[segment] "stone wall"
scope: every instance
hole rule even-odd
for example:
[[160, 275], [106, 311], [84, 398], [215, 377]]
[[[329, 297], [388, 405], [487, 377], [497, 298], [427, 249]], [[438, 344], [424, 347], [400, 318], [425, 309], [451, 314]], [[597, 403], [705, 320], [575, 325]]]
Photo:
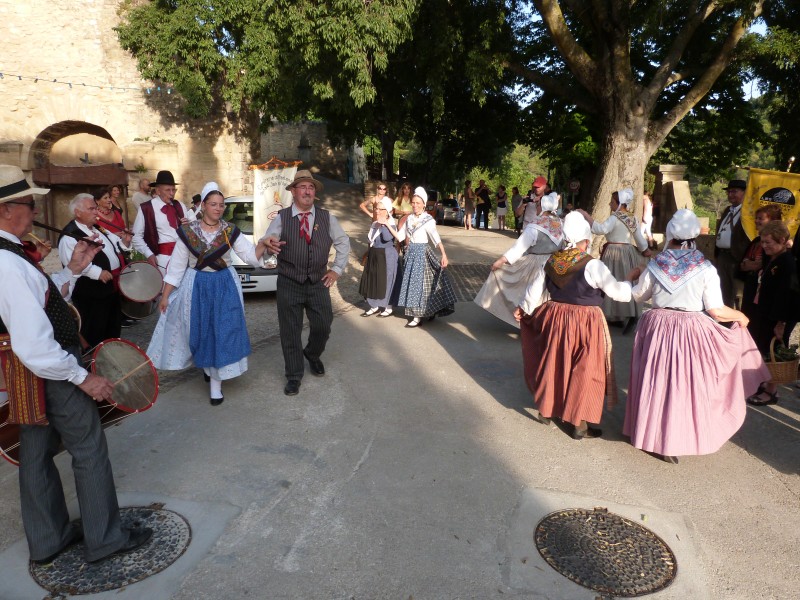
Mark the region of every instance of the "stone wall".
[[268, 130], [262, 134], [260, 143], [262, 163], [273, 157], [287, 161], [300, 160], [304, 163], [299, 168], [310, 168], [317, 172], [339, 179], [347, 180], [348, 148], [340, 146], [333, 147], [328, 140], [326, 123], [319, 121], [306, 121], [299, 123], [283, 123], [273, 120]]

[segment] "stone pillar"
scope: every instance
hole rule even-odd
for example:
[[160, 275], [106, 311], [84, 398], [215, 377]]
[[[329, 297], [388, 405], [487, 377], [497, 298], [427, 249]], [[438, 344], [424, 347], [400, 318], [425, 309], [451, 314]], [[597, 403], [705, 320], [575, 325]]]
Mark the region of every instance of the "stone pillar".
[[683, 208], [694, 208], [689, 191], [688, 183], [683, 179], [687, 168], [682, 165], [660, 165], [652, 171], [656, 177], [653, 195], [654, 211], [654, 220], [652, 232], [664, 233], [666, 225], [677, 210]]

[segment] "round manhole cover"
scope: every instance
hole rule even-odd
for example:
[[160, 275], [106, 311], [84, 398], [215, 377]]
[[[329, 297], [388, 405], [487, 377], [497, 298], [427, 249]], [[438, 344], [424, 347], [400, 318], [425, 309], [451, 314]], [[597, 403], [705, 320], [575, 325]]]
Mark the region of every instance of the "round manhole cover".
[[673, 552], [661, 538], [641, 525], [600, 508], [594, 510], [578, 509], [568, 509], [548, 514], [538, 525], [534, 533], [534, 541], [541, 555], [554, 569], [579, 585], [614, 596], [633, 597], [655, 592], [668, 586], [673, 581], [677, 571], [677, 564]]
[[51, 592], [51, 596], [91, 594], [121, 588], [146, 578], [167, 568], [183, 554], [191, 541], [191, 529], [188, 523], [181, 515], [165, 509], [159, 503], [146, 507], [128, 507], [120, 509], [122, 524], [127, 527], [140, 526], [153, 528], [153, 535], [150, 541], [137, 550], [110, 558], [95, 564], [85, 563], [82, 544], [75, 544], [59, 555], [53, 563], [45, 565], [30, 564], [30, 574], [40, 586]]

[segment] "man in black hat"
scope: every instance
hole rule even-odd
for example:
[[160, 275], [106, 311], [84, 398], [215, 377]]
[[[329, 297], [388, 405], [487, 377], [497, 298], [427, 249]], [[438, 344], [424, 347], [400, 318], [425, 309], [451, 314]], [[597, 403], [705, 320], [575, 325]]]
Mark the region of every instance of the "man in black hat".
[[151, 200], [141, 204], [132, 229], [134, 234], [132, 242], [135, 249], [143, 254], [151, 264], [160, 268], [165, 274], [168, 263], [178, 239], [177, 230], [181, 224], [194, 219], [194, 215], [179, 201], [175, 200], [176, 184], [171, 171], [159, 171], [156, 180], [149, 185], [156, 190], [156, 196]]
[[[304, 371], [304, 356], [307, 361], [314, 376], [324, 376], [325, 370], [320, 358], [330, 334], [333, 315], [329, 288], [336, 282], [346, 265], [350, 246], [349, 239], [336, 218], [328, 211], [314, 205], [316, 194], [322, 191], [323, 185], [307, 170], [300, 170], [296, 174], [293, 182], [285, 188], [293, 194], [293, 205], [280, 211], [268, 228], [265, 235], [268, 251], [278, 256], [277, 304], [281, 344], [284, 357], [287, 382], [283, 392], [289, 396], [298, 394]], [[303, 347], [301, 338], [304, 312], [309, 320], [308, 343]], [[335, 250], [334, 262], [329, 269], [328, 264], [331, 245]]]
[[723, 301], [728, 307], [736, 308], [737, 287], [741, 287], [736, 277], [739, 270], [739, 266], [750, 241], [744, 230], [741, 220], [741, 210], [747, 185], [745, 181], [736, 179], [730, 181], [726, 188], [728, 199], [731, 205], [724, 210], [717, 223], [717, 233], [715, 247], [715, 262], [720, 279]]

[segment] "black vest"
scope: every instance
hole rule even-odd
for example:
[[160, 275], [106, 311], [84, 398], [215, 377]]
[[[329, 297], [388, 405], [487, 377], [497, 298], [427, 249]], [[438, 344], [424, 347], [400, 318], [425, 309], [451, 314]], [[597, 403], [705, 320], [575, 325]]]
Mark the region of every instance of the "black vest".
[[603, 294], [602, 290], [594, 288], [588, 284], [584, 276], [585, 266], [574, 272], [570, 280], [562, 288], [558, 288], [549, 277], [546, 280], [546, 285], [552, 301], [563, 303], [584, 306], [601, 306], [603, 302]]
[[[113, 280], [105, 283], [98, 280], [94, 280], [86, 276], [80, 276], [77, 281], [72, 296], [78, 298], [102, 298], [110, 296], [115, 293], [115, 288]], [[59, 244], [64, 235], [75, 234], [82, 237], [86, 236], [86, 233], [80, 229], [74, 220], [68, 223], [64, 228], [58, 240]], [[104, 270], [111, 271], [110, 262], [105, 252], [101, 250], [93, 259], [92, 264]], [[111, 240], [100, 233], [101, 236], [105, 237], [104, 242], [111, 245]], [[115, 250], [112, 245], [112, 251], [117, 251]]]
[[329, 255], [333, 240], [330, 234], [330, 212], [315, 206], [315, 215], [310, 244], [300, 237], [300, 217], [292, 217], [292, 206], [279, 211], [282, 231], [280, 240], [287, 242], [282, 248], [278, 258], [278, 273], [302, 284], [309, 279], [313, 283], [318, 282], [328, 270]]
[[[53, 328], [55, 341], [64, 349], [80, 345], [77, 324], [73, 318], [73, 314], [58, 289], [50, 278], [42, 272], [42, 276], [47, 278], [49, 291], [44, 310]], [[0, 249], [9, 251], [21, 257], [29, 263], [33, 264], [20, 246], [0, 236]], [[6, 326], [0, 320], [0, 333], [8, 333]]]

